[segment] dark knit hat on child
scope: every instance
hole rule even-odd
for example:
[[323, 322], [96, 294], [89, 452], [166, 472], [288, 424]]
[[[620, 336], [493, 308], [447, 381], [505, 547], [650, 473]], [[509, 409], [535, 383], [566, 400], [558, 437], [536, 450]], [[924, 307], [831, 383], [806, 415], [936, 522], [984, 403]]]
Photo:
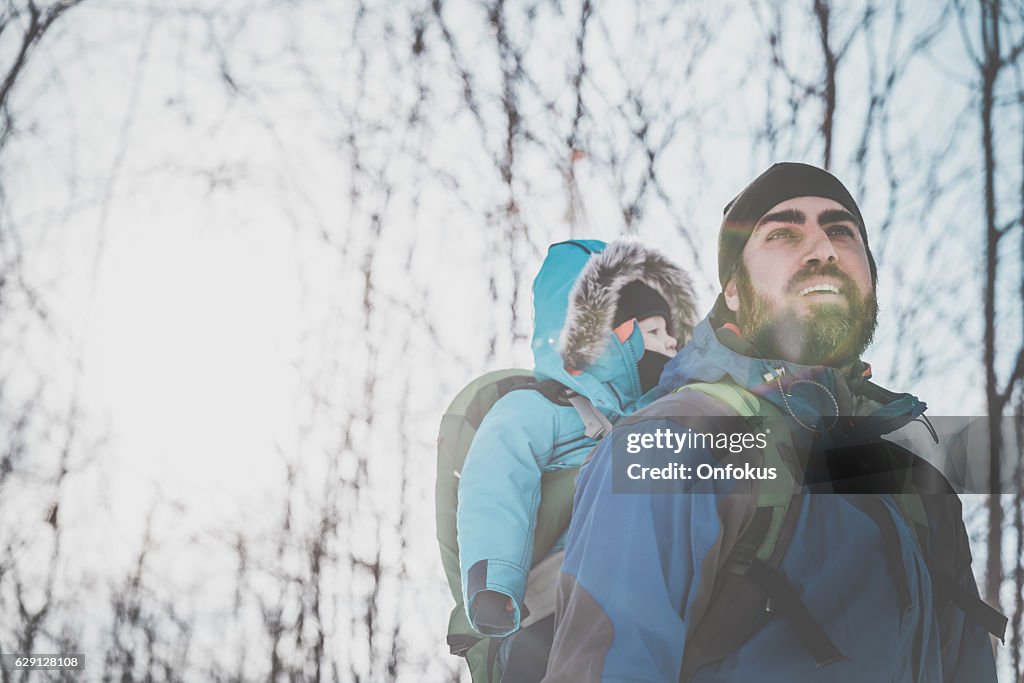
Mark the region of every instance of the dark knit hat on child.
[[614, 328], [629, 320], [635, 319], [639, 321], [657, 315], [661, 316], [665, 319], [667, 328], [671, 328], [672, 323], [668, 303], [656, 290], [639, 280], [635, 280], [622, 287], [620, 291], [613, 323]]

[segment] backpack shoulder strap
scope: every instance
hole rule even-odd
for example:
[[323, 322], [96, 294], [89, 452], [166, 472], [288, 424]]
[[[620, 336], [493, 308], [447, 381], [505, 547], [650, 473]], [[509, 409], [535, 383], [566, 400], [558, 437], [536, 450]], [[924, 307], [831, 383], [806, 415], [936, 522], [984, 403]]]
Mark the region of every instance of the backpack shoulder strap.
[[583, 424], [585, 436], [592, 439], [601, 439], [611, 431], [613, 424], [606, 416], [597, 409], [587, 397], [574, 391], [554, 379], [549, 379], [537, 383], [533, 386], [524, 386], [520, 388], [536, 390], [553, 403], [565, 406], [571, 406], [575, 409]]
[[930, 576], [937, 613], [941, 614], [948, 603], [964, 613], [965, 617], [981, 627], [1004, 643], [1008, 617], [987, 603], [976, 593], [965, 588], [957, 578], [964, 571], [970, 571], [970, 552], [962, 519], [961, 505], [955, 493], [941, 494], [920, 494], [912, 492], [899, 494], [895, 497], [905, 520], [913, 527]]
[[[775, 421], [766, 433], [767, 443], [763, 452], [764, 466], [776, 467], [777, 479], [759, 481], [754, 513], [750, 522], [726, 557], [711, 586], [699, 590], [711, 590], [711, 598], [705, 611], [688, 630], [679, 681], [687, 681], [702, 666], [723, 659], [740, 647], [762, 625], [772, 612], [779, 612], [790, 621], [801, 641], [820, 666], [845, 659], [803, 602], [798, 591], [778, 569], [794, 533], [802, 502], [798, 484], [785, 460], [784, 452], [793, 450], [789, 429], [783, 429], [781, 421]], [[682, 388], [699, 391], [721, 401], [741, 417], [774, 418], [783, 415], [776, 407], [743, 388], [730, 382], [689, 384]], [[748, 496], [726, 498], [728, 504], [744, 504]], [[744, 519], [744, 515], [722, 514], [722, 521]]]
[[950, 603], [962, 611], [965, 616], [1002, 641], [1008, 622], [1007, 617], [985, 602], [975, 593], [964, 588], [957, 578], [970, 569], [970, 549], [964, 525], [960, 500], [941, 472], [915, 453], [897, 444], [883, 440], [887, 455], [893, 464], [893, 468], [906, 471], [903, 490], [893, 496], [902, 517], [914, 531], [931, 579], [937, 610], [941, 613], [943, 607]]
[[733, 383], [724, 381], [715, 383], [691, 383], [676, 389], [676, 393], [686, 390], [695, 390], [719, 400], [731, 408], [740, 416], [752, 416], [760, 414], [761, 402], [755, 395]]
[[[772, 556], [781, 531], [784, 518], [798, 486], [789, 467], [784, 461], [783, 452], [792, 449], [792, 440], [788, 430], [777, 429], [766, 432], [767, 446], [763, 451], [764, 467], [776, 467], [777, 479], [759, 481], [756, 508], [770, 510], [770, 520], [763, 529], [763, 536], [755, 553], [758, 558], [765, 561]], [[753, 417], [766, 418], [781, 417], [781, 413], [776, 407], [743, 388], [731, 382], [695, 383], [686, 385], [676, 391], [689, 390], [697, 391], [723, 402], [740, 417]]]

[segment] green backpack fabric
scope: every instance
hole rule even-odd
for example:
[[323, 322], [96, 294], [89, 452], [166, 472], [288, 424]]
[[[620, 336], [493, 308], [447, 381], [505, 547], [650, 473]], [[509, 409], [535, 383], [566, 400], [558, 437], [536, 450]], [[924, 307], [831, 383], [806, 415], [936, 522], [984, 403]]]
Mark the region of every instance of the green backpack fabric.
[[[793, 448], [791, 431], [777, 428], [766, 434], [767, 446], [764, 450], [764, 467], [774, 467], [782, 475], [774, 480], [760, 480], [752, 520], [727, 557], [713, 584], [698, 589], [711, 595], [702, 616], [688, 630], [679, 681], [686, 682], [702, 665], [721, 660], [739, 648], [775, 611], [789, 619], [802, 643], [820, 667], [845, 658], [800, 599], [798, 588], [790, 584], [778, 569], [794, 532], [803, 494], [781, 454]], [[959, 501], [955, 494], [921, 495], [908, 476], [905, 492], [893, 496], [903, 518], [914, 531], [926, 560], [938, 602], [953, 604], [991, 633], [1003, 639], [1007, 618], [961, 587], [954, 578], [957, 548], [931, 548], [927, 541], [932, 518], [961, 521]], [[727, 405], [740, 417], [772, 419], [785, 417], [778, 407], [731, 382], [689, 384], [676, 391], [696, 390]], [[887, 562], [898, 562], [898, 541], [891, 519], [879, 495], [859, 495], [846, 498], [878, 523], [887, 549]], [[724, 519], [741, 520], [743, 515], [729, 514]], [[902, 576], [902, 567], [893, 567], [894, 575]], [[949, 503], [955, 498], [956, 504], [951, 514]]]
[[[586, 423], [595, 416], [583, 412], [593, 409], [587, 401], [576, 395], [567, 397], [563, 385], [553, 381], [539, 382], [529, 370], [509, 369], [489, 372], [470, 383], [458, 393], [444, 413], [439, 430], [435, 495], [437, 537], [444, 569], [455, 605], [449, 618], [447, 640], [452, 655], [466, 657], [474, 683], [500, 681], [500, 671], [496, 663], [497, 646], [501, 640], [480, 635], [470, 625], [463, 602], [456, 523], [459, 477], [473, 439], [488, 411], [501, 397], [514, 390], [535, 390], [559, 405], [574, 405]], [[568, 526], [571, 516], [578, 466], [544, 473], [541, 482], [541, 499], [537, 515], [532, 557], [534, 566], [543, 560]]]

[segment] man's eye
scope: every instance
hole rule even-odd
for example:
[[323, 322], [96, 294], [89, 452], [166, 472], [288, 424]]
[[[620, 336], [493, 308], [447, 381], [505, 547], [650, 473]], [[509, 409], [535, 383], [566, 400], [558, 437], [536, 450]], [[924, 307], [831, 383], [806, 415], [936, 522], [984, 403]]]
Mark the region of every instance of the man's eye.
[[854, 237], [854, 233], [852, 229], [846, 226], [833, 226], [828, 229], [828, 234], [833, 236], [837, 235], [847, 237]]
[[771, 232], [767, 237], [765, 241], [769, 241], [777, 239], [781, 239], [790, 238], [795, 236], [793, 232], [787, 229], [780, 229]]

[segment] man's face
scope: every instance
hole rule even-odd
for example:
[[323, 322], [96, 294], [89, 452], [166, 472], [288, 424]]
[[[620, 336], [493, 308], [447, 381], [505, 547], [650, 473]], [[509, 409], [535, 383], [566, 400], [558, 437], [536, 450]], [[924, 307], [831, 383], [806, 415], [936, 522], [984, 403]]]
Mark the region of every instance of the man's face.
[[810, 196], [787, 200], [771, 208], [758, 222], [744, 249], [738, 271], [724, 289], [727, 306], [736, 313], [745, 338], [769, 356], [803, 364], [839, 367], [859, 357], [871, 340], [877, 319], [877, 304], [872, 283], [866, 249], [854, 216], [834, 200]]

